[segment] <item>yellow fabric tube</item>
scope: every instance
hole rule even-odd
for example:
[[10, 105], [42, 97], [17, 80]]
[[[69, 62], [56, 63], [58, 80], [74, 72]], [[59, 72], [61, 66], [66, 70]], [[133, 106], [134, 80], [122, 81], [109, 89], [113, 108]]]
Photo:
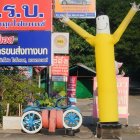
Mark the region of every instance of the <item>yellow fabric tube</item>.
[[113, 35], [114, 39], [114, 44], [116, 44], [119, 40], [126, 29], [132, 19], [136, 13], [137, 11], [132, 7], [124, 19], [121, 23], [120, 25], [114, 33]]
[[118, 100], [117, 88], [115, 71], [115, 67], [114, 48], [114, 44], [112, 43], [112, 39], [113, 39], [112, 35], [106, 34], [98, 34], [96, 37], [96, 45], [95, 49], [96, 67], [97, 76], [98, 90], [98, 97], [99, 115], [99, 121], [102, 122], [118, 122]]
[[82, 28], [72, 21], [70, 20], [66, 23], [70, 28], [71, 26], [71, 30], [72, 29], [79, 35], [87, 41], [90, 45], [94, 47], [95, 45], [95, 36], [94, 36], [90, 34]]
[[118, 98], [117, 87], [115, 69], [115, 63], [114, 48], [114, 44], [118, 42], [123, 33], [126, 29], [128, 25], [132, 19], [136, 12], [136, 9], [132, 7], [116, 31], [113, 35], [105, 33], [100, 33], [95, 36], [94, 36], [90, 34], [72, 21], [70, 20], [69, 20], [65, 23], [69, 26], [77, 33], [82, 37], [93, 47], [95, 47], [96, 68], [97, 76], [98, 90], [98, 94], [99, 114], [99, 121], [102, 122], [118, 122]]

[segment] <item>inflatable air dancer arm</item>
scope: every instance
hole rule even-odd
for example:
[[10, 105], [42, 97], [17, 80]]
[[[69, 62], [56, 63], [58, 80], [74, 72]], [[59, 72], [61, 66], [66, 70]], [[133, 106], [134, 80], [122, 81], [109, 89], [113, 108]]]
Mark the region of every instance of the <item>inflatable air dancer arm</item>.
[[132, 7], [122, 22], [114, 33], [113, 35], [115, 44], [117, 43], [126, 29], [128, 25], [129, 24], [136, 13], [136, 12], [140, 10], [140, 4], [138, 5], [136, 5], [135, 1], [133, 4], [132, 2]]
[[92, 46], [94, 46], [94, 44], [95, 36], [94, 36], [90, 34], [75, 23], [67, 17], [65, 16], [63, 16], [63, 17], [60, 21], [64, 23], [70, 27], [72, 29], [79, 35], [83, 38]]

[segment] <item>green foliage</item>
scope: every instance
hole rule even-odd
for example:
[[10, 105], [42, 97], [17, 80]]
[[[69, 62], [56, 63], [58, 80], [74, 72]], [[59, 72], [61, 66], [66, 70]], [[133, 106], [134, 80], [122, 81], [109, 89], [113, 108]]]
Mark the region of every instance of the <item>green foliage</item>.
[[[40, 106], [49, 107], [55, 107], [56, 98], [50, 97], [49, 98], [47, 94], [46, 93], [44, 97], [43, 95], [43, 98], [38, 99]], [[40, 95], [40, 97], [41, 97], [41, 96]]]
[[[57, 96], [57, 93], [55, 97], [54, 94], [52, 97], [52, 94], [49, 98], [48, 95], [47, 93], [46, 95], [46, 93], [40, 96], [39, 97], [38, 99], [40, 106], [45, 107], [54, 107], [52, 108], [56, 107], [56, 103], [57, 101], [57, 105], [60, 106], [67, 106], [67, 99], [64, 97], [66, 97], [66, 93], [63, 91], [61, 91]], [[59, 98], [59, 102], [58, 100]]]
[[60, 82], [52, 82], [52, 91], [51, 96], [57, 98], [66, 96], [66, 87], [67, 83], [62, 81], [58, 81]]
[[33, 80], [28, 80], [24, 77], [18, 74], [11, 74], [7, 73], [7, 74], [0, 73], [0, 94], [4, 95], [3, 96], [3, 99], [1, 103], [2, 105], [3, 113], [5, 116], [6, 106], [8, 102], [10, 105], [10, 115], [17, 115], [18, 111], [18, 105], [21, 104], [26, 104], [26, 99], [32, 97], [36, 95], [36, 93], [41, 92], [42, 92], [42, 89], [38, 88], [37, 83]]

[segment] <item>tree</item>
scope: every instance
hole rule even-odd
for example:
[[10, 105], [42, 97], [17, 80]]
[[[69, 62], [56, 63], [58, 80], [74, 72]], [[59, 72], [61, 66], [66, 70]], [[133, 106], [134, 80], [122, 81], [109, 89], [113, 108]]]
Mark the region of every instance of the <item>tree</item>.
[[25, 78], [25, 77], [21, 75], [17, 72], [17, 74], [14, 70], [12, 73], [11, 69], [9, 72], [5, 70], [2, 70], [0, 74], [0, 93], [3, 97], [3, 99], [1, 103], [4, 115], [5, 115], [5, 112], [7, 103], [11, 104], [10, 105], [10, 115], [17, 115], [18, 109], [18, 105], [21, 104], [27, 105], [27, 99], [33, 97], [35, 97], [37, 93], [42, 92], [42, 89], [38, 88], [37, 82], [32, 79], [31, 81], [29, 78], [29, 80]]

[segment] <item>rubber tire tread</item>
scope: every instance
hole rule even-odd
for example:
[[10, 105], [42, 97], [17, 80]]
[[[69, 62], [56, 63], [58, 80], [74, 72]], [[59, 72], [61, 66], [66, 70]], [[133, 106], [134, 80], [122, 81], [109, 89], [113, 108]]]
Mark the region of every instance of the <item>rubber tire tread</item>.
[[49, 128], [49, 111], [47, 110], [43, 110], [42, 113], [42, 124], [43, 128]]
[[60, 129], [63, 128], [63, 111], [61, 110], [57, 110], [56, 123], [56, 128]]
[[51, 132], [55, 132], [56, 126], [56, 113], [57, 111], [53, 109], [53, 110], [50, 111], [49, 123], [49, 127], [48, 131]]

